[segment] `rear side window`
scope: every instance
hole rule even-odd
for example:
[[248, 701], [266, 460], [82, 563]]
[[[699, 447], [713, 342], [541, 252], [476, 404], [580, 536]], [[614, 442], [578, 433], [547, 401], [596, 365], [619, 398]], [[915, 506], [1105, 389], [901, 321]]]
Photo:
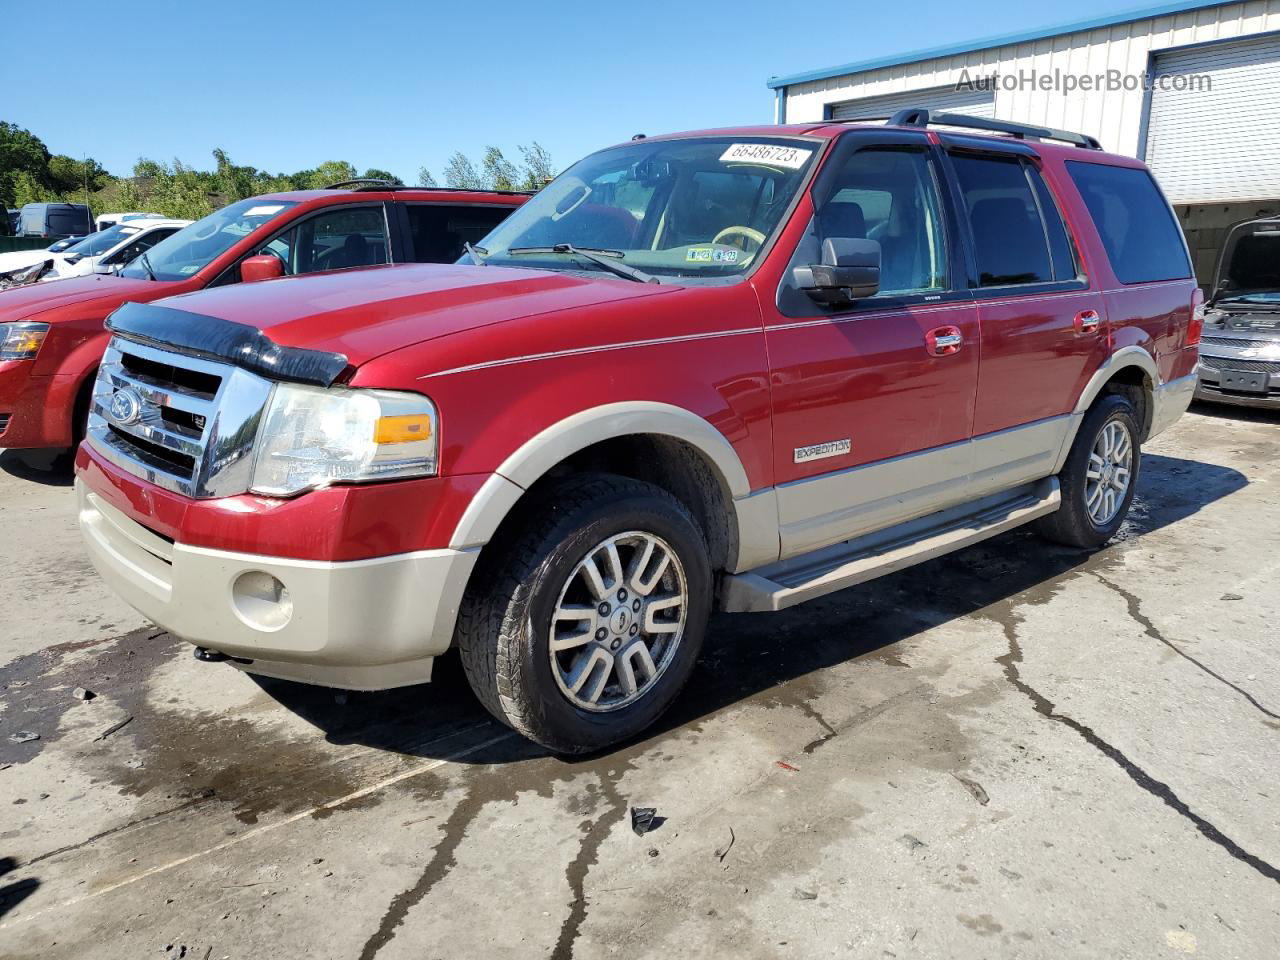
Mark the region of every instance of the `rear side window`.
[[1076, 279], [1077, 273], [1070, 239], [1052, 196], [1034, 166], [1016, 157], [996, 157], [956, 153], [951, 158], [972, 229], [980, 286], [992, 287], [1040, 283]]
[[1070, 161], [1066, 165], [1098, 230], [1113, 270], [1121, 283], [1130, 284], [1192, 277], [1191, 266], [1178, 224], [1150, 174], [1143, 169]]
[[465, 253], [464, 243], [477, 244], [514, 210], [514, 206], [487, 207], [473, 205], [405, 204], [412, 241], [413, 262], [436, 263], [453, 263]]

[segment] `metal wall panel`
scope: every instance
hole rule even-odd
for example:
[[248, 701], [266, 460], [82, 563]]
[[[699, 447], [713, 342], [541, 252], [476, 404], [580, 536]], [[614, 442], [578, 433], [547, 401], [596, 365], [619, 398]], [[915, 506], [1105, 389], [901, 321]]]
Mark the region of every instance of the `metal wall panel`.
[[952, 111], [980, 117], [994, 117], [994, 96], [992, 92], [980, 90], [956, 90], [953, 86], [868, 97], [830, 105], [830, 115], [832, 119], [845, 120], [891, 116], [899, 110], [917, 107], [927, 108], [932, 111]]
[[1162, 50], [1280, 30], [1280, 0], [1249, 0], [1035, 40], [800, 83], [785, 88], [787, 122], [822, 121], [828, 105], [872, 97], [955, 86], [967, 75], [970, 80], [995, 74], [1011, 76], [1034, 69], [1039, 76], [1052, 76], [1056, 71], [1075, 76], [1095, 76], [1115, 69], [1132, 87], [1116, 91], [1044, 89], [1023, 85], [1018, 89], [997, 88], [994, 93], [994, 114], [1003, 119], [1080, 131], [1097, 137], [1107, 150], [1138, 156], [1149, 97], [1142, 85], [1153, 57]]
[[[1270, 36], [1156, 55], [1145, 158], [1173, 203], [1280, 198], [1280, 62], [1280, 37]], [[1192, 82], [1193, 77], [1204, 77], [1209, 87]]]

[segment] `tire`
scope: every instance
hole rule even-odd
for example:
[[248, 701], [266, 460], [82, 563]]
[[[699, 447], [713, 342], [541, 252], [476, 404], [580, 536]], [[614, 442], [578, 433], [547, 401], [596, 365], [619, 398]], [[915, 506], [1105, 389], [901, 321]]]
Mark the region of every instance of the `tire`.
[[[1130, 508], [1139, 477], [1141, 459], [1136, 411], [1128, 399], [1120, 394], [1108, 394], [1099, 399], [1085, 416], [1059, 478], [1062, 501], [1060, 509], [1036, 521], [1037, 531], [1051, 541], [1082, 548], [1095, 548], [1107, 542], [1118, 532]], [[1091, 510], [1091, 496], [1097, 498], [1096, 489], [1100, 484], [1093, 482], [1090, 470], [1100, 462], [1111, 467], [1113, 473], [1101, 476], [1118, 476], [1118, 464], [1103, 456], [1091, 463], [1091, 459], [1101, 445], [1105, 446], [1104, 434], [1115, 437], [1118, 431], [1126, 437], [1129, 446], [1127, 482], [1122, 492], [1111, 484], [1112, 504], [1104, 509], [1095, 501]]]
[[704, 636], [712, 599], [712, 576], [705, 537], [685, 506], [660, 487], [623, 477], [598, 473], [568, 480], [548, 490], [524, 509], [514, 528], [489, 544], [464, 598], [455, 635], [469, 684], [490, 713], [526, 737], [558, 753], [588, 753], [632, 737], [647, 728], [669, 707], [690, 676]]

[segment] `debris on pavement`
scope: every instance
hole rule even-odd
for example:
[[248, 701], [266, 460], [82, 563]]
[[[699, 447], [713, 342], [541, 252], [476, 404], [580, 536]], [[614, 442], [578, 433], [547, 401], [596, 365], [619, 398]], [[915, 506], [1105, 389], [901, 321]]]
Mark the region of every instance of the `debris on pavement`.
[[96, 693], [84, 687], [76, 687], [73, 691], [73, 697], [78, 700], [87, 702], [96, 698]]
[[19, 744], [41, 740], [41, 734], [29, 731], [19, 731], [9, 736], [9, 740], [15, 743]]
[[914, 853], [918, 849], [928, 846], [925, 842], [910, 834], [904, 834], [899, 838], [899, 842], [906, 846], [909, 851]]
[[798, 887], [793, 890], [793, 897], [798, 900], [815, 900], [818, 898], [818, 894], [814, 891], [806, 890]]
[[641, 836], [658, 828], [665, 822], [665, 818], [657, 816], [656, 808], [644, 807], [631, 807], [631, 826], [637, 836]]
[[1243, 595], [1228, 592], [1223, 594], [1220, 598], [1220, 600], [1227, 601], [1238, 601], [1243, 599]]
[[784, 761], [779, 760], [775, 762], [777, 766], [789, 772], [799, 772], [799, 768], [792, 765]]
[[94, 739], [95, 742], [104, 740], [118, 731], [128, 724], [133, 720], [133, 716], [131, 715], [109, 727], [96, 737]]
[[975, 781], [957, 774], [952, 775], [974, 798], [980, 804], [986, 806], [989, 802], [989, 795], [983, 786]]
[[736, 836], [731, 825], [729, 828], [729, 839], [726, 845], [721, 848], [716, 848], [715, 855], [719, 862], [723, 863], [730, 850], [736, 841]]
[[651, 858], [655, 858], [659, 856], [660, 852], [657, 847], [650, 847], [647, 852], [647, 855]]

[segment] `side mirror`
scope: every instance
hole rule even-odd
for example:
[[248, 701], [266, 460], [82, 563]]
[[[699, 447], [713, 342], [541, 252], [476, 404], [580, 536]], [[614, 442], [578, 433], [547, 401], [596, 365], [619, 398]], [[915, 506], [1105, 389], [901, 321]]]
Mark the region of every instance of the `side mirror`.
[[284, 273], [284, 264], [278, 257], [268, 254], [261, 254], [248, 257], [240, 265], [241, 278], [243, 282], [253, 282], [281, 277]]
[[121, 267], [119, 263], [105, 263], [100, 261], [92, 267], [92, 273], [100, 275], [112, 275], [118, 272]]
[[793, 271], [794, 283], [817, 302], [826, 305], [841, 305], [875, 295], [879, 289], [881, 260], [881, 248], [877, 241], [867, 239], [830, 237], [823, 240], [820, 264], [796, 267]]

